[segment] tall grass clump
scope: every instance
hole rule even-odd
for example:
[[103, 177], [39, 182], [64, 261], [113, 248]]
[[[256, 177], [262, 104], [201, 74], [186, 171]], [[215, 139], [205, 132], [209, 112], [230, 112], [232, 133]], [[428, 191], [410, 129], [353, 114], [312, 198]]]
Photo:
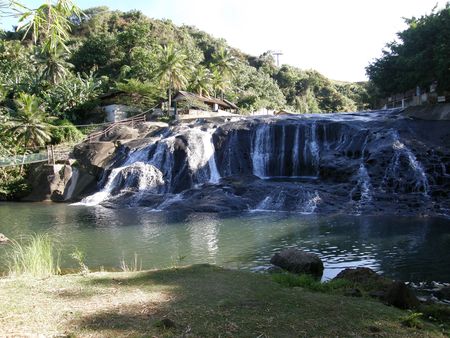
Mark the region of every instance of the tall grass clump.
[[56, 248], [53, 239], [47, 234], [35, 234], [21, 241], [11, 240], [6, 255], [6, 262], [8, 269], [8, 274], [11, 276], [21, 276], [46, 277], [60, 273], [59, 260], [60, 262], [60, 253]]

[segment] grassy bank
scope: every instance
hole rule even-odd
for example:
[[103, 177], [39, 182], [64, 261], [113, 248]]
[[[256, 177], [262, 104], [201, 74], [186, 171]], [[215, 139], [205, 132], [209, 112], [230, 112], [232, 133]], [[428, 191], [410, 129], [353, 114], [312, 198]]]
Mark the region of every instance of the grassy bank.
[[[408, 313], [370, 300], [308, 291], [302, 288], [289, 288], [273, 281], [271, 276], [238, 271], [232, 271], [205, 265], [199, 265], [183, 268], [143, 272], [111, 273], [93, 273], [85, 275], [54, 276], [43, 279], [17, 277], [0, 279], [0, 336], [32, 334], [103, 337], [131, 336], [162, 337], [180, 336], [203, 337], [217, 336], [250, 337], [283, 337], [314, 336], [444, 337], [439, 327], [427, 323], [420, 329], [407, 327], [401, 322]], [[170, 319], [175, 324], [174, 328], [165, 328], [164, 318]]]

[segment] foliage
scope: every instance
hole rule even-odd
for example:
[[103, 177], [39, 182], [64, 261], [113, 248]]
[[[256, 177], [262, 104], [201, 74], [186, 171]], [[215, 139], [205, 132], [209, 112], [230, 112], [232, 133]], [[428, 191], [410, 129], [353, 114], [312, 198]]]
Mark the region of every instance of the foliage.
[[47, 111], [52, 115], [60, 118], [69, 119], [72, 121], [80, 120], [79, 115], [83, 112], [88, 112], [98, 105], [98, 97], [102, 90], [101, 88], [103, 80], [98, 78], [91, 73], [89, 75], [85, 74], [72, 75], [72, 74], [59, 83], [48, 88], [49, 89], [41, 94], [48, 108]]
[[312, 291], [319, 292], [326, 292], [328, 293], [349, 288], [350, 282], [344, 279], [337, 280], [333, 280], [323, 283], [322, 283], [316, 278], [310, 275], [304, 274], [299, 275], [288, 273], [277, 273], [272, 276], [273, 280], [278, 283], [284, 286], [289, 287], [302, 287]]
[[439, 11], [433, 10], [431, 14], [416, 18], [405, 19], [408, 28], [401, 32], [397, 33], [398, 40], [387, 44], [380, 58], [376, 59], [365, 68], [370, 79], [378, 88], [380, 97], [385, 97], [394, 94], [414, 89], [418, 86], [425, 89], [437, 80], [438, 92], [450, 91], [450, 2], [445, 7]]
[[171, 107], [172, 90], [179, 90], [185, 88], [188, 82], [188, 73], [190, 70], [190, 65], [187, 61], [188, 57], [183, 51], [176, 49], [173, 43], [165, 46], [161, 46], [159, 49], [159, 66], [156, 72], [156, 75], [159, 80], [160, 84], [167, 88], [169, 108]]
[[80, 17], [81, 12], [77, 6], [70, 0], [58, 0], [54, 3], [46, 2], [36, 9], [30, 9], [16, 2], [15, 4], [22, 13], [19, 19], [19, 30], [25, 31], [24, 38], [30, 33], [35, 44], [39, 43], [41, 45], [43, 52], [51, 54], [57, 54], [62, 48], [69, 52], [66, 43], [70, 36], [71, 27], [70, 16]]
[[82, 275], [83, 274], [85, 274], [89, 273], [89, 269], [87, 265], [85, 264], [85, 260], [86, 256], [85, 253], [77, 248], [75, 248], [75, 249], [71, 254], [70, 256], [77, 262], [81, 270]]
[[17, 142], [25, 147], [34, 147], [43, 146], [51, 140], [51, 120], [53, 119], [46, 115], [44, 105], [41, 99], [40, 99], [33, 94], [20, 93], [18, 98], [14, 101], [17, 108], [14, 114], [6, 123], [6, 132], [16, 139]]
[[6, 254], [6, 261], [10, 276], [21, 276], [23, 275], [37, 277], [46, 277], [60, 273], [59, 262], [59, 253], [55, 246], [54, 240], [48, 234], [36, 234], [38, 235], [33, 235], [23, 241], [12, 240]]
[[0, 168], [0, 183], [1, 181], [0, 190], [0, 201], [16, 200], [27, 195], [30, 191], [30, 187], [23, 175], [21, 167], [15, 166], [17, 167], [6, 167]]
[[156, 83], [149, 81], [141, 81], [137, 79], [132, 78], [123, 81], [116, 84], [116, 88], [120, 91], [124, 92], [128, 95], [126, 97], [122, 97], [120, 103], [129, 104], [142, 108], [148, 108], [154, 106], [155, 104], [164, 94], [161, 89]]
[[422, 313], [415, 312], [411, 312], [411, 313], [401, 319], [401, 323], [406, 326], [412, 328], [419, 328], [419, 329], [423, 328], [423, 322], [420, 320], [423, 315]]
[[58, 120], [54, 123], [55, 127], [53, 128], [52, 135], [52, 143], [56, 143], [56, 144], [68, 142], [71, 143], [81, 142], [85, 135], [78, 129], [69, 121], [65, 119], [61, 119], [63, 120]]

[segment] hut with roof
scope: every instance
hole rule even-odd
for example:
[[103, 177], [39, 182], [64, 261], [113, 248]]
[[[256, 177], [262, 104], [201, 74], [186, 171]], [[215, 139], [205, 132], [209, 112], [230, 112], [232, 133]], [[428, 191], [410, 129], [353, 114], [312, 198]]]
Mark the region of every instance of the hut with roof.
[[214, 98], [207, 96], [202, 96], [194, 93], [183, 91], [179, 91], [172, 100], [175, 105], [175, 114], [179, 119], [189, 118], [204, 117], [227, 116], [232, 116], [237, 114], [238, 108], [235, 104], [225, 99]]

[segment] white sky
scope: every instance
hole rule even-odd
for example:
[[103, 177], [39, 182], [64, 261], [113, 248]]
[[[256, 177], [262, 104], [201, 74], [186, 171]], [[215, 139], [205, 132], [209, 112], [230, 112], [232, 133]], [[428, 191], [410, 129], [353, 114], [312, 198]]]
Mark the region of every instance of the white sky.
[[[193, 25], [217, 37], [225, 38], [229, 44], [249, 54], [257, 56], [268, 50], [280, 50], [284, 53], [279, 62], [293, 65], [305, 69], [315, 69], [331, 79], [347, 81], [366, 80], [364, 67], [372, 60], [380, 56], [383, 46], [395, 38], [395, 33], [406, 28], [402, 17], [420, 16], [429, 13], [437, 3], [439, 9], [445, 6], [445, 0], [319, 0], [312, 1], [296, 0], [148, 0], [123, 1], [101, 0], [77, 0], [76, 3], [82, 8], [104, 5], [114, 9], [126, 10], [139, 9], [150, 17], [171, 19], [174, 23]], [[24, 1], [31, 7], [44, 1]]]

